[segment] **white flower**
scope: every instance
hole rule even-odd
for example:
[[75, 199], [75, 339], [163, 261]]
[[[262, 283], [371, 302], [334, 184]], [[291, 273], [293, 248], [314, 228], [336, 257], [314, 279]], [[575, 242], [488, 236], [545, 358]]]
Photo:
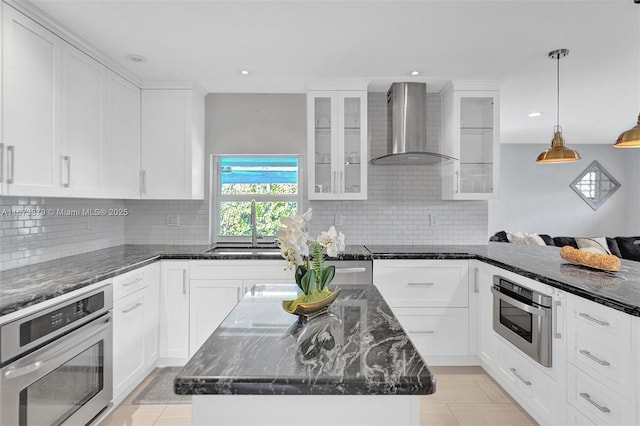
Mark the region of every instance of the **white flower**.
[[341, 252], [345, 250], [344, 235], [342, 232], [337, 233], [335, 227], [331, 226], [328, 231], [321, 233], [317, 239], [317, 243], [321, 246], [326, 249], [327, 255], [331, 257], [335, 257]]

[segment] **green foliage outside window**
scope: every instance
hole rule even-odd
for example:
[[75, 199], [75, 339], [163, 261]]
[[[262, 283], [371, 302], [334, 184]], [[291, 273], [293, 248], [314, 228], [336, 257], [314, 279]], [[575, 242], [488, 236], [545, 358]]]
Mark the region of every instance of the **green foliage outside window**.
[[[220, 202], [220, 219], [219, 236], [251, 236], [251, 202]], [[257, 231], [259, 235], [266, 236], [275, 236], [277, 230], [280, 225], [280, 216], [291, 216], [297, 214], [297, 202], [256, 202]]]

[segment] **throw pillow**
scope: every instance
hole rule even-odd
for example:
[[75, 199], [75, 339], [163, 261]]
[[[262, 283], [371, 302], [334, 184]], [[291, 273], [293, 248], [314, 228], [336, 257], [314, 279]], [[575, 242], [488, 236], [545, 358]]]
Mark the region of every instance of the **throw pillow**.
[[530, 245], [542, 245], [542, 246], [546, 245], [543, 239], [539, 235], [519, 232], [513, 233], [507, 233], [507, 237], [511, 243]]
[[614, 238], [606, 237], [607, 242], [609, 250], [610, 250], [611, 254], [617, 256], [618, 258], [622, 258], [622, 254], [621, 253], [617, 242]]
[[490, 237], [489, 241], [496, 242], [509, 242], [507, 234], [505, 231], [500, 231]]
[[576, 243], [579, 249], [595, 253], [607, 255], [611, 255], [606, 239], [606, 237], [576, 237]]
[[571, 237], [554, 237], [553, 240], [555, 246], [560, 247], [567, 245], [571, 246], [577, 249], [578, 249], [578, 247], [575, 238]]
[[635, 237], [616, 237], [615, 239], [618, 245], [620, 251], [622, 255], [622, 258], [636, 261], [640, 261], [640, 235]]

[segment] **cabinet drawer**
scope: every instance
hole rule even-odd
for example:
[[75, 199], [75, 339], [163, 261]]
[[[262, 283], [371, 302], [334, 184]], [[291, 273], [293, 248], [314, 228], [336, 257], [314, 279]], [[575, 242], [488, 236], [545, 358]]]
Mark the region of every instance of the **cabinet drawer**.
[[631, 317], [627, 314], [572, 295], [570, 299], [570, 308], [568, 320], [569, 331], [572, 328], [591, 334], [598, 332], [608, 334], [618, 339], [619, 344], [624, 345], [629, 345], [631, 333], [630, 329], [631, 323]]
[[147, 272], [147, 267], [144, 267], [131, 271], [113, 278], [113, 288], [114, 300], [117, 300], [138, 290], [146, 286]]
[[579, 411], [574, 407], [570, 404], [567, 404], [567, 423], [566, 421], [567, 426], [597, 426], [597, 423], [595, 423], [588, 417]]
[[284, 259], [278, 260], [217, 260], [195, 261], [190, 261], [190, 279], [240, 279], [244, 280], [255, 279], [260, 280], [261, 278], [274, 280], [278, 279], [283, 283], [294, 283], [294, 278], [292, 270], [286, 270], [287, 264]]
[[624, 399], [605, 386], [575, 367], [569, 364], [567, 370], [567, 401], [587, 417], [593, 420], [596, 424], [615, 425], [629, 425], [633, 424], [633, 413], [634, 407], [630, 400]]
[[532, 415], [543, 424], [557, 424], [559, 418], [564, 418], [565, 403], [562, 397], [563, 389], [561, 385], [546, 374], [532, 360], [501, 341], [499, 345], [499, 360], [498, 373], [506, 383], [508, 392], [522, 405], [529, 410], [533, 410]]
[[633, 364], [630, 339], [621, 339], [608, 333], [599, 331], [590, 332], [583, 327], [571, 327], [567, 335], [568, 361], [595, 378], [623, 395], [631, 394], [633, 386], [633, 375], [629, 373], [633, 371]]
[[424, 357], [439, 355], [468, 355], [468, 309], [464, 308], [392, 308], [396, 316], [420, 354]]
[[468, 307], [468, 261], [422, 260], [382, 260], [374, 262], [374, 283], [391, 306], [402, 307]]

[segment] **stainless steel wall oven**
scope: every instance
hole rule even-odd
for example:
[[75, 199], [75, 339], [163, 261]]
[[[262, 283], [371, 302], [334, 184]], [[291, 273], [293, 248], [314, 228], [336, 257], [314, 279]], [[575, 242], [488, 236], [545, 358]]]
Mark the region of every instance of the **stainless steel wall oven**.
[[552, 367], [552, 297], [538, 292], [507, 280], [500, 276], [494, 275], [493, 280], [493, 329], [513, 345], [542, 365], [548, 367]]
[[0, 326], [0, 424], [21, 426], [32, 425], [78, 425], [87, 424], [109, 404], [112, 398], [112, 326], [111, 322], [112, 288], [108, 285], [64, 301], [56, 305]]

